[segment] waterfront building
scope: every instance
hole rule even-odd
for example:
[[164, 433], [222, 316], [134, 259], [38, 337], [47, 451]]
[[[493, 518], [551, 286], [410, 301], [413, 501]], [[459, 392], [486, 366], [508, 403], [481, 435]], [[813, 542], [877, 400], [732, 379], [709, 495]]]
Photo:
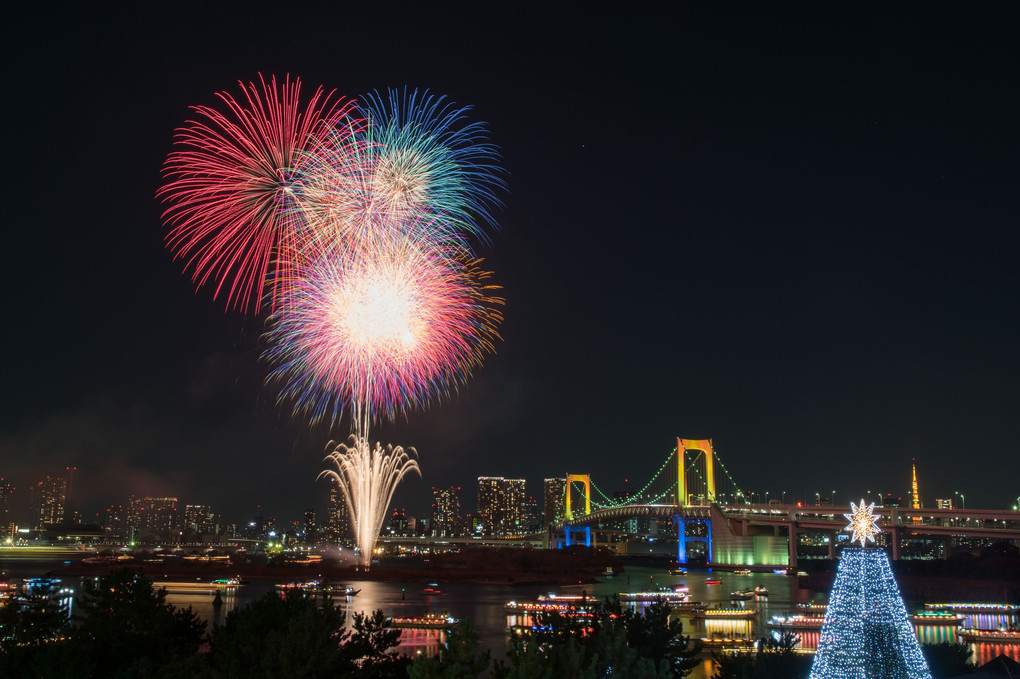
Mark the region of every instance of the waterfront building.
[[537, 500], [532, 496], [528, 496], [524, 501], [523, 506], [524, 524], [524, 531], [528, 533], [535, 533], [542, 530], [542, 518], [539, 513]]
[[60, 476], [47, 476], [33, 486], [33, 509], [37, 528], [42, 529], [48, 524], [60, 524], [64, 521], [68, 483], [67, 478]]
[[551, 525], [560, 524], [564, 520], [566, 505], [566, 480], [564, 477], [544, 478], [544, 522], [546, 528]]
[[399, 536], [406, 536], [408, 529], [408, 519], [405, 508], [394, 507], [391, 512], [387, 526], [383, 530], [390, 535]]
[[316, 544], [318, 538], [317, 521], [317, 514], [315, 509], [308, 509], [304, 511], [303, 524], [303, 541], [305, 545], [312, 545]]
[[953, 509], [953, 498], [938, 498], [935, 500], [937, 509]]
[[430, 523], [430, 533], [432, 537], [456, 537], [464, 534], [464, 523], [461, 516], [460, 487], [452, 487], [446, 488], [432, 488], [432, 501]]
[[171, 497], [144, 497], [140, 498], [132, 497], [129, 502], [126, 520], [130, 540], [156, 543], [170, 540], [179, 537], [179, 528], [180, 524], [177, 504], [179, 499]]
[[525, 530], [524, 508], [525, 494], [525, 480], [500, 477], [478, 477], [478, 513], [482, 523], [482, 530], [485, 535], [495, 535], [500, 536], [522, 534]]
[[185, 508], [184, 520], [186, 528], [196, 532], [198, 534], [214, 534], [217, 532], [216, 517], [210, 505], [197, 505], [187, 504]]
[[0, 545], [8, 541], [13, 539], [16, 529], [16, 523], [14, 517], [14, 485], [0, 477]]
[[331, 545], [344, 546], [351, 546], [353, 542], [353, 533], [351, 525], [349, 511], [342, 488], [335, 479], [330, 479], [330, 486], [326, 517], [323, 528], [325, 541]]

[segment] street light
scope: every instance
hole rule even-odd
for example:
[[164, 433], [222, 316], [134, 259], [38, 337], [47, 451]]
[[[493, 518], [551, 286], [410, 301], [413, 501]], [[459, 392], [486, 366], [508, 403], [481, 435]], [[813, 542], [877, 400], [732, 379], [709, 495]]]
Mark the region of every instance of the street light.
[[965, 495], [957, 491], [954, 491], [954, 494], [958, 495], [960, 497], [961, 503], [961, 509], [965, 509]]

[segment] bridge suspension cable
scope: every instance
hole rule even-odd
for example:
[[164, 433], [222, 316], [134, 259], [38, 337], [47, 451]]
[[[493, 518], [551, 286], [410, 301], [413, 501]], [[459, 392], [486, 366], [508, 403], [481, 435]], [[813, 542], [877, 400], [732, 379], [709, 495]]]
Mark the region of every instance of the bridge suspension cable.
[[[687, 505], [714, 501], [747, 502], [747, 497], [736, 483], [731, 472], [719, 458], [709, 439], [699, 441], [678, 439], [678, 446], [673, 449], [639, 491], [625, 491], [623, 496], [611, 497], [586, 475], [582, 475], [585, 483], [572, 479], [565, 489], [568, 496], [572, 493], [585, 498], [593, 510], [612, 509], [636, 505], [670, 504]], [[717, 490], [713, 472], [715, 464], [721, 471], [722, 483]], [[680, 450], [697, 454], [680, 456]], [[682, 476], [678, 468], [682, 460], [684, 464]]]

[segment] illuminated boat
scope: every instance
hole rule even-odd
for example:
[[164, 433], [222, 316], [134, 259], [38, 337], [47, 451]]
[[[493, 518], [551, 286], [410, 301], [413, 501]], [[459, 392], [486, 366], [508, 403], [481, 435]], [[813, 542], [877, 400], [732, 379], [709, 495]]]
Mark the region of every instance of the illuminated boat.
[[730, 598], [733, 600], [749, 600], [754, 598], [755, 594], [753, 590], [744, 589], [731, 592]]
[[987, 629], [961, 628], [957, 633], [958, 637], [964, 641], [969, 642], [990, 642], [1011, 645], [1020, 645], [1020, 630], [1014, 629]]
[[919, 613], [909, 616], [914, 625], [944, 625], [959, 626], [963, 624], [965, 616], [961, 614], [944, 611], [932, 611]]
[[754, 588], [755, 595], [760, 596], [766, 596], [769, 594], [769, 590], [763, 585], [759, 585]]
[[678, 566], [674, 566], [668, 569], [668, 573], [671, 575], [686, 575], [688, 571], [687, 572], [687, 568]]
[[805, 631], [820, 631], [824, 622], [824, 618], [820, 617], [797, 615], [790, 616], [774, 616], [767, 621], [766, 626], [771, 629], [795, 629]]
[[442, 593], [441, 589], [438, 583], [428, 583], [423, 590], [424, 595], [438, 595]]
[[925, 603], [925, 610], [943, 610], [960, 613], [968, 614], [996, 614], [1003, 615], [1020, 614], [1020, 605], [988, 603]]
[[800, 603], [796, 604], [796, 609], [807, 612], [824, 614], [827, 610], [827, 604], [823, 604], [812, 602]]
[[722, 580], [718, 578], [710, 577], [705, 580], [705, 584], [708, 585], [718, 585], [722, 583]]
[[580, 611], [589, 611], [596, 603], [594, 599], [589, 599], [584, 602], [580, 601], [570, 602], [558, 602], [549, 601], [525, 602], [507, 601], [504, 606], [504, 612], [509, 615], [527, 615], [543, 613], [561, 613], [565, 614]]
[[758, 616], [759, 612], [758, 608], [736, 608], [719, 607], [715, 608], [709, 608], [692, 613], [692, 618], [715, 619], [750, 619]]
[[735, 648], [741, 648], [754, 647], [756, 640], [748, 638], [732, 638], [713, 636], [711, 637], [701, 637], [699, 640], [704, 648], [726, 649]]
[[233, 591], [244, 585], [239, 578], [221, 578], [212, 580], [202, 580], [198, 579], [190, 581], [182, 580], [163, 580], [152, 583], [155, 588], [165, 589], [170, 594], [213, 594]]
[[413, 629], [432, 630], [449, 629], [457, 625], [459, 620], [449, 615], [430, 613], [423, 616], [413, 617], [392, 617], [387, 619], [386, 627], [393, 629]]
[[680, 585], [672, 589], [665, 587], [652, 591], [648, 591], [624, 593], [620, 593], [619, 597], [621, 601], [629, 602], [640, 601], [652, 601], [660, 599], [670, 603], [679, 603], [685, 601], [689, 595], [689, 590], [686, 586]]
[[734, 576], [735, 575], [751, 575], [751, 570], [749, 569], [738, 569], [733, 571]]

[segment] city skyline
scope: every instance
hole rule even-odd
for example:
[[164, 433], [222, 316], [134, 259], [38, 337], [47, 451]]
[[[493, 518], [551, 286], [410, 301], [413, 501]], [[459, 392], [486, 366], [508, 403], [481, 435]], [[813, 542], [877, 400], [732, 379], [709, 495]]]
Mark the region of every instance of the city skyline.
[[[651, 475], [680, 437], [710, 438], [743, 487], [811, 495], [833, 489], [846, 501], [878, 486], [907, 498], [911, 459], [916, 459], [924, 502], [961, 494], [999, 508], [1015, 504], [1018, 465], [1012, 425], [1020, 406], [1017, 240], [1020, 91], [1013, 85], [1020, 55], [1010, 29], [1020, 16], [1017, 6], [862, 9], [680, 6], [660, 15], [639, 10], [625, 16], [551, 9], [540, 20], [420, 7], [385, 16], [386, 29], [332, 33], [336, 8], [278, 41], [250, 38], [279, 32], [267, 14], [208, 11], [198, 23], [169, 9], [107, 14], [79, 7], [52, 14], [21, 6], [11, 15], [12, 99], [24, 103], [12, 141], [9, 276], [18, 286], [9, 297], [0, 406], [0, 474], [21, 489], [71, 465], [83, 511], [98, 511], [131, 495], [178, 496], [242, 518], [260, 504], [276, 516], [299, 517], [308, 506], [325, 506], [329, 486], [317, 481], [330, 440], [344, 441], [349, 433], [294, 422], [265, 385], [264, 318], [242, 318], [193, 286], [165, 248], [156, 190], [173, 135], [195, 106], [262, 73], [295, 76], [351, 97], [387, 87], [427, 88], [473, 110], [501, 151], [509, 188], [491, 244], [473, 244], [507, 301], [497, 351], [450, 399], [372, 428], [373, 439], [417, 449], [423, 477], [404, 480], [393, 502], [422, 516], [434, 485], [470, 487], [479, 474], [526, 479], [535, 498], [545, 477], [587, 472], [608, 490]], [[379, 26], [376, 9], [344, 9], [344, 25]]]

